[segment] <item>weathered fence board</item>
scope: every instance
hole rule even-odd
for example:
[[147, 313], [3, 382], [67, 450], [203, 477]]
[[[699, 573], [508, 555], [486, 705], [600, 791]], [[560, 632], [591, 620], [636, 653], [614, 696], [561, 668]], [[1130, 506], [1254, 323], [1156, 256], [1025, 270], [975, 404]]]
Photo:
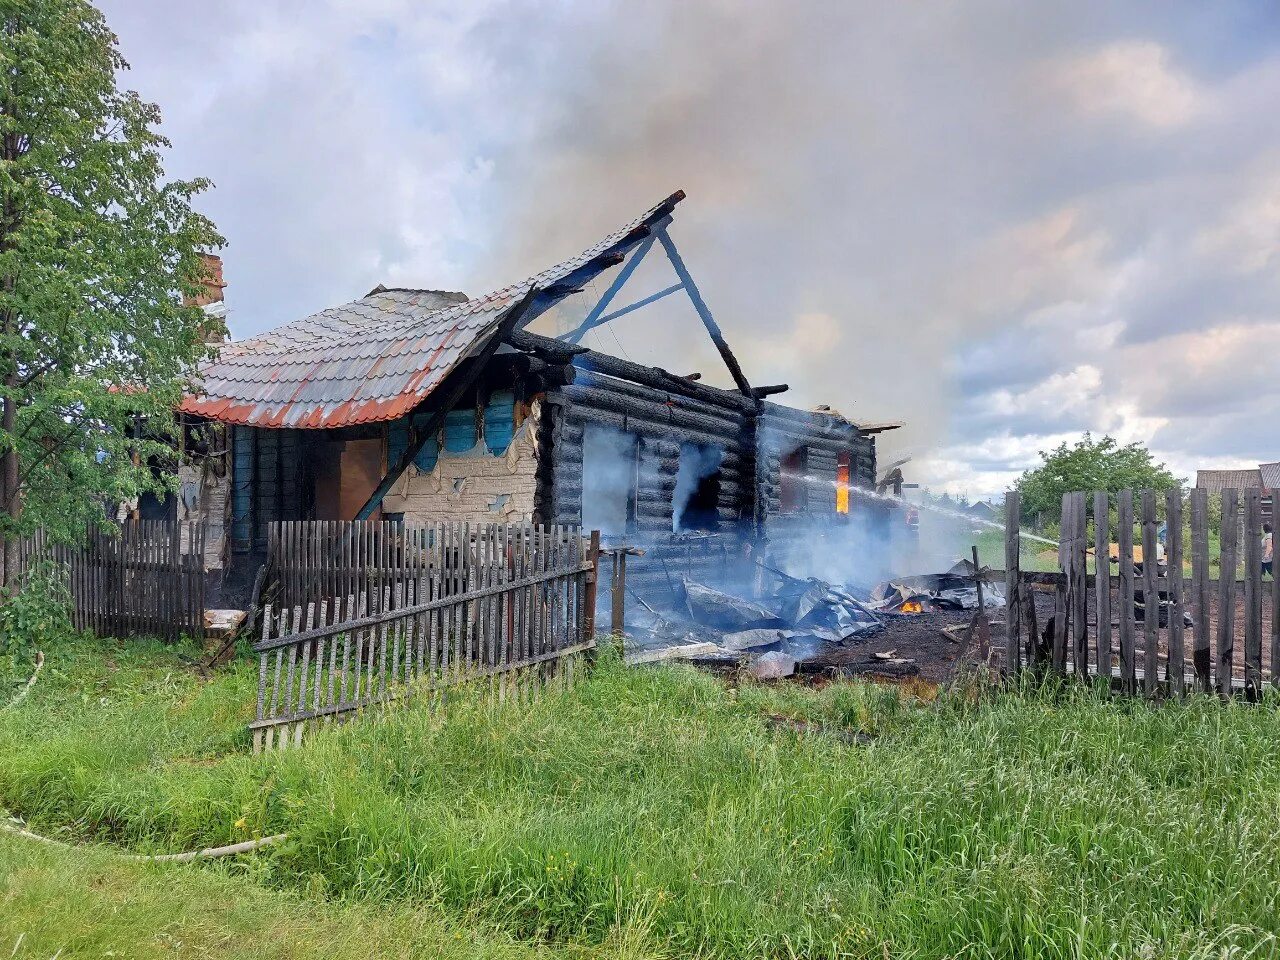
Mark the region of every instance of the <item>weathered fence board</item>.
[[[1005, 553], [1006, 587], [1006, 660], [1011, 674], [1016, 675], [1021, 666], [1021, 649], [1022, 619], [1024, 604], [1019, 573], [1020, 541], [1019, 530], [1021, 517], [1019, 492], [1013, 491], [1006, 495], [1004, 506], [1006, 519]], [[1034, 626], [1031, 630], [1033, 637], [1030, 649], [1034, 651]]]
[[1218, 584], [1218, 613], [1216, 682], [1218, 691], [1224, 695], [1231, 693], [1233, 670], [1235, 619], [1235, 578], [1237, 566], [1238, 516], [1238, 490], [1225, 488], [1222, 495], [1222, 511], [1220, 541], [1220, 568]]
[[1143, 575], [1143, 692], [1149, 695], [1154, 693], [1159, 679], [1159, 651], [1158, 647], [1160, 604], [1158, 584], [1159, 566], [1157, 560], [1157, 531], [1158, 525], [1154, 490], [1143, 490], [1141, 497], [1141, 522], [1143, 553], [1142, 571]]
[[1087, 673], [1089, 664], [1088, 646], [1087, 595], [1087, 507], [1085, 493], [1072, 493], [1072, 518], [1070, 592], [1071, 604], [1071, 615], [1070, 619], [1073, 669], [1080, 675]]
[[1117, 535], [1118, 559], [1120, 578], [1119, 615], [1119, 631], [1121, 655], [1121, 685], [1124, 692], [1131, 694], [1136, 691], [1136, 667], [1134, 619], [1133, 615], [1135, 599], [1133, 551], [1133, 509], [1132, 490], [1123, 490], [1117, 494]]
[[1208, 539], [1208, 519], [1207, 490], [1193, 489], [1188, 496], [1192, 511], [1192, 582], [1194, 630], [1194, 662], [1197, 690], [1208, 692], [1211, 685], [1211, 652], [1210, 569]]
[[378, 522], [324, 524], [278, 523], [270, 536], [281, 604], [265, 608], [262, 638], [254, 647], [260, 659], [256, 718], [251, 725], [255, 751], [300, 743], [307, 724], [335, 721], [373, 706], [481, 680], [491, 681], [503, 696], [512, 688], [571, 678], [575, 660], [594, 649], [594, 608], [599, 546], [598, 533], [585, 539], [576, 528], [454, 524], [418, 528]]
[[1261, 490], [1247, 488], [1244, 492], [1244, 581], [1243, 585], [1244, 615], [1244, 680], [1246, 693], [1256, 698], [1261, 688], [1262, 603], [1261, 538]]
[[42, 529], [19, 543], [18, 569], [24, 575], [37, 560], [49, 560], [60, 566], [71, 596], [73, 627], [106, 637], [157, 636], [172, 641], [184, 634], [200, 638], [203, 634], [205, 572], [204, 567], [204, 523], [154, 520], [136, 520], [106, 527], [91, 526], [73, 543], [56, 542]]
[[1103, 490], [1094, 493], [1095, 536], [1094, 541], [1095, 585], [1095, 605], [1097, 657], [1096, 664], [1100, 675], [1109, 675], [1113, 669], [1111, 591], [1108, 554], [1110, 541], [1109, 524], [1109, 508], [1107, 495]]
[[1182, 497], [1180, 489], [1170, 489], [1166, 494], [1166, 522], [1168, 534], [1167, 557], [1170, 574], [1168, 578], [1168, 598], [1170, 603], [1168, 621], [1168, 649], [1166, 675], [1172, 693], [1179, 696], [1185, 693], [1186, 675], [1184, 633], [1183, 572], [1184, 558], [1182, 528]]
[[[1186, 497], [1177, 490], [1137, 492], [1139, 510], [1135, 518], [1135, 491], [1123, 490], [1115, 494], [1113, 524], [1111, 498], [1104, 492], [1063, 494], [1058, 555], [1061, 573], [1020, 572], [1015, 564], [1021, 505], [1015, 497], [1006, 516], [1006, 555], [1008, 586], [1006, 656], [1010, 675], [1025, 664], [1040, 672], [1047, 668], [1065, 675], [1102, 678], [1128, 693], [1183, 696], [1189, 689], [1259, 699], [1266, 685], [1280, 686], [1280, 582], [1265, 579], [1262, 567], [1263, 531], [1262, 495], [1256, 490], [1224, 490], [1219, 538], [1220, 575], [1211, 580], [1210, 513], [1207, 492], [1195, 489]], [[1053, 587], [1053, 623], [1043, 650], [1037, 636], [1033, 587]], [[1111, 643], [1118, 629], [1118, 663]], [[1093, 554], [1094, 574], [1088, 574], [1088, 553]], [[1090, 641], [1097, 656], [1090, 664]], [[1192, 633], [1189, 663], [1187, 631]]]

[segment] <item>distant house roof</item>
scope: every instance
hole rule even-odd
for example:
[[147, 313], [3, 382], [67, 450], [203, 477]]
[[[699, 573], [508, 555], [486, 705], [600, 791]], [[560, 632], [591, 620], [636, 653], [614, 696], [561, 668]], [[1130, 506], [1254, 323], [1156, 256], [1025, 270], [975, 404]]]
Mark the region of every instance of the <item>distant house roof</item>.
[[1233, 488], [1240, 489], [1257, 488], [1262, 486], [1261, 471], [1257, 468], [1238, 470], [1197, 470], [1196, 488], [1207, 490], [1212, 493], [1221, 493], [1224, 489]]
[[1259, 468], [1262, 486], [1274, 490], [1280, 487], [1280, 462], [1260, 464]]
[[666, 218], [685, 194], [679, 190], [640, 217], [575, 256], [521, 282], [478, 298], [440, 291], [378, 287], [359, 300], [312, 315], [253, 338], [223, 345], [217, 358], [200, 369], [200, 391], [185, 397], [180, 410], [232, 424], [268, 427], [329, 428], [396, 419], [412, 411], [465, 358], [488, 342], [506, 311], [520, 302], [532, 285], [539, 290], [529, 308], [529, 320], [619, 262]]
[[980, 518], [989, 518], [998, 515], [1000, 511], [998, 507], [988, 501], [980, 500], [975, 502], [968, 507], [966, 512], [972, 516]]

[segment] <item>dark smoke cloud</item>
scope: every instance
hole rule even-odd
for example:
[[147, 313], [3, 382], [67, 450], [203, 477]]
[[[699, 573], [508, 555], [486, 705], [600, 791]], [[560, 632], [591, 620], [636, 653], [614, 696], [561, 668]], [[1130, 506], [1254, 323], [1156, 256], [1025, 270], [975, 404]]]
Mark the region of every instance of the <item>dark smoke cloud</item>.
[[[233, 0], [217, 5], [105, 1], [135, 71], [128, 80], [164, 108], [177, 172], [210, 174], [220, 187], [208, 205], [226, 234], [233, 330], [241, 336], [360, 295], [380, 281], [478, 292], [507, 284], [576, 251], [680, 186], [688, 192], [672, 233], [754, 383], [791, 382], [794, 405], [829, 404], [855, 418], [908, 420], [908, 429], [883, 437], [886, 454], [914, 453], [914, 480], [972, 494], [996, 493], [1042, 449], [1087, 428], [1150, 441], [1182, 471], [1268, 458], [1280, 383], [1256, 361], [1280, 352], [1280, 124], [1280, 11], [1270, 2], [1179, 3], [855, 2], [474, 2]], [[601, 348], [727, 384], [719, 360], [688, 305], [672, 298], [592, 336]], [[632, 281], [637, 295], [668, 285], [671, 274], [654, 263]], [[587, 307], [576, 302], [546, 323], [569, 323]]]

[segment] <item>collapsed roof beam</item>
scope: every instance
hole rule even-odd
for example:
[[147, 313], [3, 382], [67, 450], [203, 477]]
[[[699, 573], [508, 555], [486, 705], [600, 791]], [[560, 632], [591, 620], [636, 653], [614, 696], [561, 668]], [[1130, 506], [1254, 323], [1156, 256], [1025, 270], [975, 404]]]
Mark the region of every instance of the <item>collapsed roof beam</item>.
[[397, 463], [388, 471], [354, 518], [361, 521], [368, 520], [387, 494], [415, 459], [428, 441], [434, 437], [443, 425], [447, 414], [455, 407], [480, 376], [489, 361], [537, 299], [538, 289], [532, 285], [524, 296], [503, 315], [478, 354], [453, 371], [440, 386], [431, 396], [440, 395], [435, 408], [424, 423], [411, 432], [407, 446]]
[[657, 230], [658, 239], [689, 298], [731, 374], [738, 389], [745, 396], [752, 397], [752, 388], [747, 380], [737, 359], [727, 344], [719, 327], [702, 297], [695, 283], [665, 227]]

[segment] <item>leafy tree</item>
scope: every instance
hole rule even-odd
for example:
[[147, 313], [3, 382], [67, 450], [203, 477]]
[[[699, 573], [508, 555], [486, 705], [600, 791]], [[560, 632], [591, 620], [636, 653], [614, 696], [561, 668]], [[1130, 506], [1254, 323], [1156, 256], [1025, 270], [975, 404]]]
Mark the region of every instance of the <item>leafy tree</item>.
[[89, 519], [103, 517], [103, 504], [129, 498], [166, 482], [149, 468], [168, 451], [161, 441], [172, 427], [173, 411], [196, 364], [207, 352], [205, 315], [183, 299], [196, 293], [203, 270], [200, 252], [223, 243], [210, 222], [191, 208], [192, 199], [209, 185], [205, 180], [165, 181], [160, 156], [168, 142], [156, 132], [159, 110], [116, 84], [117, 72], [128, 68], [102, 15], [85, 0], [0, 0], [0, 532], [5, 544], [5, 574], [12, 575], [15, 538], [38, 523], [65, 537]]
[[1072, 446], [1063, 443], [1050, 452], [1041, 451], [1042, 465], [1023, 474], [1014, 485], [1022, 497], [1022, 510], [1029, 515], [1039, 514], [1047, 520], [1061, 520], [1061, 497], [1065, 492], [1106, 490], [1110, 495], [1124, 489], [1145, 489], [1165, 490], [1181, 486], [1183, 481], [1172, 474], [1164, 464], [1155, 460], [1148, 449], [1140, 443], [1121, 444], [1109, 435], [1096, 440], [1087, 432]]

